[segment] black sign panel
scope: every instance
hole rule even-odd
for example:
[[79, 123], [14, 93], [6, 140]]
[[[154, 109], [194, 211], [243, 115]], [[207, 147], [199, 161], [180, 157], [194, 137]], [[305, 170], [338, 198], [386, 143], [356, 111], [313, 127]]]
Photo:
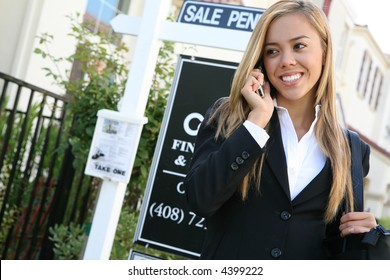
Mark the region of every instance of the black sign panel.
[[149, 176], [144, 200], [134, 240], [137, 243], [172, 252], [192, 258], [199, 257], [205, 230], [204, 218], [198, 216], [189, 210], [183, 187], [183, 180], [187, 172], [194, 149], [195, 140], [198, 128], [208, 107], [214, 103], [218, 98], [229, 95], [232, 80], [237, 64], [228, 62], [181, 56], [177, 64], [173, 86], [168, 102]]
[[265, 10], [258, 8], [246, 7], [234, 5], [221, 4], [205, 2], [191, 1], [185, 1], [182, 7], [178, 18], [178, 22], [185, 23], [209, 26], [214, 27], [247, 31], [252, 31]]

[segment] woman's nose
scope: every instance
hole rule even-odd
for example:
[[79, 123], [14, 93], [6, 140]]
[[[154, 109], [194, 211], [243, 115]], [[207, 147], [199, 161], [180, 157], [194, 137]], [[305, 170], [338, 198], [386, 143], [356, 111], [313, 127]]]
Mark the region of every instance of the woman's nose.
[[294, 56], [292, 52], [288, 51], [286, 51], [282, 53], [280, 62], [280, 66], [283, 68], [292, 66], [296, 65], [296, 61]]

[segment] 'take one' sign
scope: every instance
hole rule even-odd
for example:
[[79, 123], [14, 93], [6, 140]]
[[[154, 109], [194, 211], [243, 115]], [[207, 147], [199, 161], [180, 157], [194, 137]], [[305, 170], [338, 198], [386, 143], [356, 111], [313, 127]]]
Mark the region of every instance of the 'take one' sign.
[[263, 13], [264, 9], [239, 6], [195, 1], [185, 1], [183, 5], [178, 18], [178, 22], [216, 27], [220, 28], [233, 29], [251, 32], [254, 28], [260, 17]]

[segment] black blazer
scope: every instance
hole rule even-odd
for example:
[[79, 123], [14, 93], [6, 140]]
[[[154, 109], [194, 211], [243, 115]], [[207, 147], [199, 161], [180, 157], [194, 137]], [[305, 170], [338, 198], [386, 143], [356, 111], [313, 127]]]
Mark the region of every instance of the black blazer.
[[[210, 112], [208, 112], [199, 130], [195, 146], [195, 150], [189, 171], [184, 182], [187, 199], [190, 209], [198, 215], [206, 218], [207, 226], [204, 243], [201, 255], [201, 259], [323, 259], [325, 252], [336, 252], [341, 245], [338, 228], [340, 214], [335, 223], [327, 227], [323, 221], [323, 217], [330, 190], [332, 175], [329, 159], [322, 170], [295, 199], [291, 201], [288, 182], [287, 169], [278, 116], [275, 110], [270, 122], [270, 137], [263, 151], [242, 124], [228, 139], [215, 141], [214, 137], [216, 124], [205, 125]], [[256, 193], [252, 184], [249, 191], [248, 199], [243, 201], [237, 191], [238, 186], [243, 178], [250, 170], [256, 160], [262, 153], [266, 153], [261, 180], [261, 187], [260, 194]], [[325, 237], [330, 241], [332, 250], [323, 250]], [[368, 161], [368, 155], [363, 158]]]

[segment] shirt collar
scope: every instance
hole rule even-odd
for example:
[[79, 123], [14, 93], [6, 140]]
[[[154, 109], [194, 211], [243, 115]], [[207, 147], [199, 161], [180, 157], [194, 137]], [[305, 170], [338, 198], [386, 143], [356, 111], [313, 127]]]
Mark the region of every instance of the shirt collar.
[[[288, 110], [287, 109], [283, 107], [278, 105], [277, 102], [276, 98], [273, 99], [274, 107], [277, 109], [278, 113], [281, 112], [287, 112], [288, 114]], [[315, 117], [314, 124], [317, 121], [320, 110], [321, 109], [321, 105], [319, 104], [318, 103], [315, 107]]]
[[[279, 122], [281, 126], [282, 134], [282, 138], [286, 137], [286, 135], [295, 135], [296, 138], [296, 134], [291, 118], [287, 109], [281, 106], [277, 105], [276, 99], [274, 99], [274, 104], [278, 114], [279, 118]], [[320, 110], [321, 105], [316, 105], [315, 108], [315, 118], [310, 126], [309, 130], [307, 132], [303, 137], [301, 140], [304, 139], [312, 139], [313, 141], [317, 141], [315, 139], [314, 128], [318, 119], [318, 117]], [[307, 140], [303, 142], [307, 142], [309, 140]]]

